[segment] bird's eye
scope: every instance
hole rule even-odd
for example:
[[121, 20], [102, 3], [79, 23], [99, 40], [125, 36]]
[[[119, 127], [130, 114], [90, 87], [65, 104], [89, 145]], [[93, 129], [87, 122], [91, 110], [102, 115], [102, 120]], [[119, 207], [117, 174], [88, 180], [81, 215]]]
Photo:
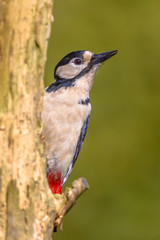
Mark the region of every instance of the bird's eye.
[[74, 61], [74, 64], [79, 65], [82, 63], [82, 59], [78, 58], [77, 57]]

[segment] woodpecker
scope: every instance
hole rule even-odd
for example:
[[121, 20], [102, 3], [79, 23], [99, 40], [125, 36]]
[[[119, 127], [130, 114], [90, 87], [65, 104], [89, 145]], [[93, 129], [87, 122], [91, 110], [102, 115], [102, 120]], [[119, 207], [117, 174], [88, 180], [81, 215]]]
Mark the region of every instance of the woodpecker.
[[54, 75], [54, 81], [50, 86], [45, 89], [43, 103], [41, 118], [42, 122], [42, 134], [45, 144], [45, 150], [47, 161], [47, 177], [49, 186], [53, 194], [61, 194], [62, 187], [70, 174], [79, 154], [87, 131], [90, 117], [91, 107], [89, 97], [89, 93], [93, 84], [95, 74], [100, 65], [105, 61], [116, 54], [119, 51], [115, 50], [99, 54], [95, 54], [89, 51], [78, 51], [72, 52], [62, 58], [55, 68]]

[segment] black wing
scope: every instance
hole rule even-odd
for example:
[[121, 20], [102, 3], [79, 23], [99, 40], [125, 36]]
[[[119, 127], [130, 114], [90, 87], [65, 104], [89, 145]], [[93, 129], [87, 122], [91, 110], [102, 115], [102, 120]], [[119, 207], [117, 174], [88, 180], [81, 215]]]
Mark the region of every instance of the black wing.
[[68, 177], [77, 159], [83, 144], [85, 138], [89, 123], [90, 115], [88, 115], [88, 116], [84, 122], [82, 126], [81, 130], [77, 144], [75, 152], [73, 158], [72, 162], [69, 167], [67, 172], [64, 178], [63, 183], [64, 184]]
[[85, 136], [88, 128], [89, 123], [90, 115], [89, 115], [84, 122], [82, 126], [81, 131], [77, 144], [75, 153], [73, 159], [72, 163], [72, 167], [73, 167], [77, 159], [79, 154], [84, 141]]

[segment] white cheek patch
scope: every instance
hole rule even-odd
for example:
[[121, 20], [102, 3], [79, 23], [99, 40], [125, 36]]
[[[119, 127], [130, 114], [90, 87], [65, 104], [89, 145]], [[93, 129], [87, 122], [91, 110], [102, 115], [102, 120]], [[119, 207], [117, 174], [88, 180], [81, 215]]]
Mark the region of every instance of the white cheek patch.
[[62, 77], [63, 78], [67, 78], [67, 79], [75, 77], [81, 70], [82, 69], [76, 68], [70, 63], [70, 64], [65, 65], [58, 68], [57, 71], [58, 76]]
[[76, 65], [72, 62], [69, 63], [69, 64], [62, 66], [60, 66], [57, 70], [56, 74], [62, 78], [64, 78], [68, 79], [73, 78], [79, 74], [87, 65], [87, 63], [85, 63], [80, 65]]

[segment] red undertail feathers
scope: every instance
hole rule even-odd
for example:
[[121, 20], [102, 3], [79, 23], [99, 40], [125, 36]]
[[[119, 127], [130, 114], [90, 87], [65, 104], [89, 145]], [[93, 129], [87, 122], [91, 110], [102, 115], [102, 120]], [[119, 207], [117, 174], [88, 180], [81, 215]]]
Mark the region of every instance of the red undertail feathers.
[[61, 174], [59, 171], [58, 173], [54, 174], [56, 173], [49, 173], [47, 177], [48, 183], [51, 190], [53, 194], [61, 194], [62, 184], [61, 178]]

